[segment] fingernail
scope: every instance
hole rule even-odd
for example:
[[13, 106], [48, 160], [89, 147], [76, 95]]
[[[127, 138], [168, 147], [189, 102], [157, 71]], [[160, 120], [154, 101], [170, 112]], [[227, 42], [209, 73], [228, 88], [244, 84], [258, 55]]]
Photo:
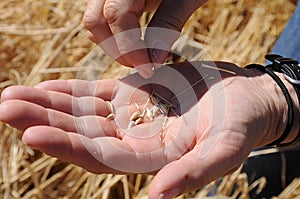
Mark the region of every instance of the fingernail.
[[28, 145], [29, 145], [31, 137], [31, 134], [29, 132], [25, 131], [23, 134], [22, 139], [23, 143], [27, 144]]
[[153, 69], [153, 65], [151, 64], [146, 64], [144, 65], [136, 66], [135, 68], [137, 71], [143, 78], [148, 79], [152, 77], [154, 73]]
[[170, 52], [169, 46], [165, 43], [163, 42], [159, 42], [155, 44], [153, 49], [151, 50], [151, 54], [152, 60], [154, 63], [156, 68], [157, 68], [161, 67], [163, 63], [164, 63]]
[[164, 194], [160, 194], [158, 199], [163, 199], [164, 198]]

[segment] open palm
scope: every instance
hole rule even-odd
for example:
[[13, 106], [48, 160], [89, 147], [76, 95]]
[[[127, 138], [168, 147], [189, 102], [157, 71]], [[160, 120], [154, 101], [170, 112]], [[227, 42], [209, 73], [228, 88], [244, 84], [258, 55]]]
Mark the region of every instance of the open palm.
[[162, 192], [166, 198], [190, 190], [196, 189], [217, 178], [237, 168], [255, 146], [262, 144], [257, 135], [266, 133], [267, 125], [271, 122], [260, 122], [260, 118], [268, 114], [267, 104], [261, 101], [258, 93], [246, 92], [242, 89], [256, 86], [255, 82], [251, 82], [242, 70], [231, 64], [221, 62], [183, 63], [171, 66], [166, 66], [157, 71], [151, 79], [145, 80], [135, 73], [121, 80], [101, 80], [92, 82], [80, 80], [57, 80], [44, 82], [34, 87], [17, 86], [6, 89], [1, 95], [0, 119], [14, 127], [24, 131], [23, 139], [25, 143], [50, 155], [80, 166], [92, 172], [99, 173], [158, 173], [150, 189], [150, 198], [157, 198]]

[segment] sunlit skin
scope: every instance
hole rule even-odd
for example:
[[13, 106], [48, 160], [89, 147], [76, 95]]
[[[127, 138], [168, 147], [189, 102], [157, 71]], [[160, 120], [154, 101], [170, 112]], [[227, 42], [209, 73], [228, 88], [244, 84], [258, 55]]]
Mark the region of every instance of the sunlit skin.
[[[217, 65], [222, 71], [215, 68], [205, 68], [201, 63], [184, 63], [163, 67], [155, 72], [154, 76], [147, 81], [137, 74], [131, 75], [120, 80], [101, 80], [92, 82], [80, 80], [56, 80], [43, 82], [34, 87], [15, 86], [5, 89], [1, 95], [0, 120], [24, 132], [22, 140], [31, 147], [62, 160], [78, 165], [89, 171], [96, 173], [150, 173], [156, 175], [149, 189], [149, 199], [155, 199], [161, 196], [169, 198], [182, 193], [200, 188], [215, 179], [231, 172], [238, 168], [255, 147], [266, 145], [278, 138], [285, 129], [287, 110], [286, 102], [280, 89], [270, 77], [255, 70], [241, 69], [231, 64], [219, 62], [212, 63], [206, 65]], [[156, 117], [153, 122], [141, 123], [127, 130], [128, 117], [138, 108], [136, 104], [142, 107], [146, 102], [153, 90], [172, 102], [176, 105], [175, 113], [168, 115], [169, 119], [164, 130], [163, 143], [159, 131], [162, 122], [161, 117]], [[299, 124], [295, 122], [291, 133], [285, 142], [290, 141], [295, 137]], [[112, 112], [107, 101], [111, 101], [114, 107], [116, 116], [114, 120], [105, 118]], [[197, 84], [193, 84], [203, 77], [203, 73], [209, 75], [211, 78]], [[186, 89], [186, 82], [194, 86], [187, 91], [188, 96], [181, 92]], [[291, 85], [287, 85], [295, 102], [296, 96]], [[174, 72], [179, 74], [178, 78], [174, 78]], [[155, 85], [151, 82], [161, 82]], [[299, 114], [297, 110], [296, 120]], [[295, 107], [299, 110], [296, 102]]]
[[[181, 30], [188, 19], [196, 9], [202, 5], [206, 0], [123, 0], [90, 0], [83, 19], [83, 23], [88, 31], [89, 38], [103, 49], [110, 56], [125, 66], [135, 67], [140, 75], [147, 79], [153, 75], [152, 68], [160, 66], [167, 57], [170, 49], [173, 44], [177, 39]], [[151, 31], [151, 28], [146, 30], [144, 41], [142, 38], [142, 32], [140, 29], [139, 18], [145, 11], [156, 11], [147, 27], [157, 27], [162, 28], [161, 31]], [[163, 29], [175, 30], [179, 34], [171, 34], [167, 31], [163, 31]], [[160, 50], [164, 48], [167, 52]], [[157, 48], [156, 52], [152, 50]]]

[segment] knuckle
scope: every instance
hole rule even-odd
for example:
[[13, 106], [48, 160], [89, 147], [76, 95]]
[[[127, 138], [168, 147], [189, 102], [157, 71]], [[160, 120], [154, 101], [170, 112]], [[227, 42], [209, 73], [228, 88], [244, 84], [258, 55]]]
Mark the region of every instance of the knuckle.
[[96, 26], [97, 22], [97, 18], [90, 12], [88, 12], [88, 9], [84, 14], [83, 19], [82, 21], [85, 28], [89, 30], [93, 29]]
[[105, 18], [108, 22], [112, 22], [116, 20], [118, 18], [120, 10], [122, 10], [122, 1], [116, 0], [109, 0], [105, 2], [103, 10], [103, 14]]
[[97, 26], [105, 26], [106, 22], [104, 18], [100, 15], [93, 12], [92, 9], [88, 8], [87, 9], [83, 16], [82, 22], [83, 24], [86, 29], [91, 31], [92, 30]]
[[105, 26], [107, 22], [103, 16], [102, 12], [103, 8], [101, 7], [98, 8], [98, 7], [91, 3], [92, 4], [89, 4], [83, 16], [82, 22], [84, 26], [86, 29], [91, 31], [92, 30], [97, 26]]

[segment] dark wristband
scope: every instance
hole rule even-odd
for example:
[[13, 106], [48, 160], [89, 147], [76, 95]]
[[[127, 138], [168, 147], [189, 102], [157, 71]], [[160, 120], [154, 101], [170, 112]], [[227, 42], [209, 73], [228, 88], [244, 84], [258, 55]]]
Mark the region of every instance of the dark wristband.
[[[271, 66], [273, 67], [273, 70], [284, 74], [285, 78], [293, 85], [296, 93], [297, 95], [299, 105], [300, 103], [300, 71], [299, 62], [290, 58], [285, 58], [279, 55], [273, 54], [269, 55], [266, 55], [266, 59], [272, 62]], [[281, 147], [285, 147], [289, 148], [298, 147], [300, 146], [300, 129], [297, 134], [296, 138], [292, 141], [288, 143], [278, 145]]]
[[288, 135], [292, 128], [294, 120], [294, 108], [292, 99], [286, 87], [279, 77], [274, 73], [274, 71], [285, 74], [283, 75], [289, 82], [293, 84], [300, 104], [300, 69], [297, 61], [277, 55], [266, 55], [266, 59], [272, 62], [272, 63], [264, 67], [264, 66], [256, 64], [249, 65], [245, 68], [251, 69], [249, 68], [256, 68], [261, 71], [270, 75], [277, 84], [281, 89], [284, 95], [287, 102], [288, 108], [288, 116], [287, 125], [282, 135], [276, 140], [268, 145], [270, 146], [285, 147], [295, 147], [300, 146], [300, 131], [297, 136], [293, 141], [289, 143], [281, 144], [282, 141], [286, 139]]

